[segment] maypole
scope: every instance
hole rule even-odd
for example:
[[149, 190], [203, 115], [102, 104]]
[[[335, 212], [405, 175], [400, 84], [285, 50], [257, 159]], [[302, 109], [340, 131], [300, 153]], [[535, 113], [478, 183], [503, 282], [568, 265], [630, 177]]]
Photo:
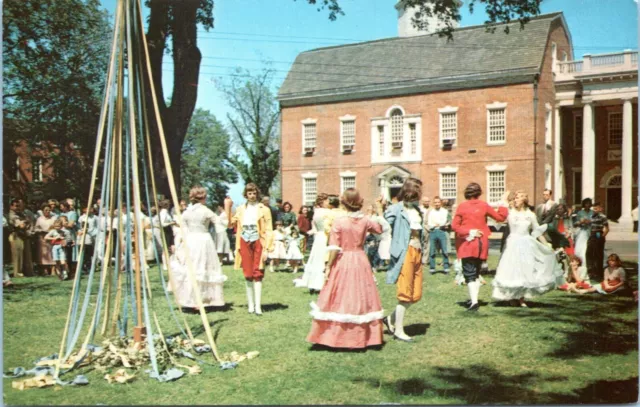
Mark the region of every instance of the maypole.
[[[159, 143], [169, 182], [171, 198], [175, 206], [177, 225], [183, 224], [179, 201], [153, 81], [140, 0], [118, 0], [102, 107], [98, 125], [92, 171], [92, 180], [86, 209], [91, 210], [100, 166], [102, 170], [98, 235], [89, 273], [85, 280], [84, 299], [81, 303], [83, 276], [81, 267], [84, 254], [84, 238], [80, 239], [79, 258], [75, 273], [66, 320], [58, 353], [39, 361], [35, 369], [28, 371], [16, 369], [11, 377], [18, 377], [27, 373], [52, 375], [52, 382], [62, 385], [87, 383], [85, 378], [63, 383], [60, 377], [71, 370], [97, 361], [117, 359], [125, 367], [141, 367], [139, 363], [134, 366], [124, 355], [136, 359], [138, 350], [152, 366], [150, 376], [161, 381], [173, 380], [183, 375], [176, 367], [187, 368], [190, 373], [199, 373], [199, 368], [178, 363], [177, 357], [183, 356], [200, 363], [211, 364], [194, 355], [211, 352], [216, 364], [225, 369], [236, 367], [238, 361], [255, 356], [257, 351], [241, 356], [234, 352], [225, 360], [220, 356], [202, 300], [188, 246], [184, 245], [187, 275], [193, 290], [207, 342], [195, 339], [184, 315], [179, 322], [174, 311], [178, 307], [174, 292], [172, 301], [161, 265], [163, 257], [166, 261], [169, 286], [173, 285], [169, 252], [163, 233], [159, 233], [162, 249], [159, 254], [154, 244], [154, 253], [164, 294], [169, 310], [182, 337], [165, 338], [152, 300], [151, 281], [145, 255], [145, 230], [154, 227], [149, 206], [158, 204], [151, 144]], [[158, 357], [173, 366], [161, 374]], [[95, 307], [87, 325], [85, 321], [91, 302], [92, 297]], [[158, 139], [152, 139], [149, 125], [156, 125]], [[96, 271], [100, 274], [97, 293], [93, 284]], [[80, 349], [76, 350], [81, 331], [86, 333]], [[127, 322], [130, 317], [133, 321], [132, 337], [129, 336]], [[101, 336], [103, 346], [93, 345], [96, 335]], [[82, 237], [88, 232], [88, 221], [82, 227]], [[148, 217], [143, 210], [143, 195], [148, 209]], [[22, 381], [16, 388], [31, 387]]]

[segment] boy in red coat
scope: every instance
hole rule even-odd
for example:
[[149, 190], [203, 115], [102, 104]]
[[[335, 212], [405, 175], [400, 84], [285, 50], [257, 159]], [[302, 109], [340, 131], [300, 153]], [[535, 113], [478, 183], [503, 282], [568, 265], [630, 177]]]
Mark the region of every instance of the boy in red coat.
[[470, 183], [465, 189], [464, 194], [466, 201], [460, 204], [452, 221], [452, 228], [456, 235], [455, 241], [457, 256], [461, 260], [464, 277], [468, 287], [470, 298], [470, 305], [467, 311], [475, 311], [479, 310], [478, 298], [480, 286], [478, 279], [482, 262], [488, 258], [489, 242], [488, 238], [490, 231], [487, 222], [487, 215], [499, 222], [505, 221], [508, 215], [506, 196], [503, 197], [503, 205], [495, 209], [479, 198], [482, 194], [482, 189], [478, 183]]

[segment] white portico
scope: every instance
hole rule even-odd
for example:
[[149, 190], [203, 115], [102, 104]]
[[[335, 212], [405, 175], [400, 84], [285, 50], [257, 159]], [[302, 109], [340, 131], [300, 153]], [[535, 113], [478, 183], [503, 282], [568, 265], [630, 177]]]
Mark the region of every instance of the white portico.
[[[638, 51], [626, 50], [618, 53], [598, 55], [584, 55], [583, 60], [569, 61], [557, 61], [554, 80], [556, 89], [555, 124], [556, 147], [554, 151], [554, 174], [556, 191], [571, 191], [563, 198], [570, 203], [575, 203], [579, 200], [588, 197], [603, 203], [608, 217], [619, 222], [621, 230], [632, 231], [633, 223], [631, 217], [632, 204], [637, 201], [632, 195], [637, 183], [634, 179], [634, 153], [638, 147], [637, 127]], [[568, 119], [569, 123], [562, 122]]]

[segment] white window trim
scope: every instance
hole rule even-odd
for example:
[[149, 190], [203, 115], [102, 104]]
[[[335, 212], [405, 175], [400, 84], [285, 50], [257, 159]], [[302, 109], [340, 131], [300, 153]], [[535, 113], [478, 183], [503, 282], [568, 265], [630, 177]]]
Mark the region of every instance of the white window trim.
[[[493, 146], [496, 145], [505, 145], [506, 143], [508, 133], [507, 122], [507, 102], [496, 102], [498, 101], [486, 105], [486, 135], [487, 145]], [[495, 110], [499, 110], [504, 108], [504, 115], [505, 141], [490, 141], [490, 111]]]
[[507, 165], [499, 164], [491, 164], [493, 165], [485, 166], [486, 171], [489, 172], [502, 171], [506, 171], [507, 167]]
[[[374, 117], [370, 121], [371, 162], [377, 164], [410, 163], [414, 162], [419, 163], [422, 159], [422, 121], [421, 114], [410, 114], [408, 115], [403, 115], [403, 141], [402, 154], [395, 156], [390, 155], [391, 141], [391, 122], [390, 117]], [[416, 153], [411, 155], [411, 145], [409, 125], [414, 123], [416, 127]], [[378, 126], [382, 126], [384, 130], [385, 154], [380, 155]], [[401, 106], [395, 105], [388, 109], [387, 114], [397, 108], [404, 112]]]
[[[545, 189], [553, 189], [553, 177], [552, 166], [546, 162], [545, 167]], [[547, 170], [549, 175], [548, 180], [549, 181], [547, 184]]]
[[344, 185], [344, 178], [349, 177], [353, 177], [354, 179], [354, 188], [356, 188], [357, 182], [357, 177], [356, 179], [357, 172], [349, 171], [339, 172], [340, 178], [340, 189], [341, 193], [345, 190]]
[[551, 104], [545, 102], [545, 145], [552, 149], [553, 127], [552, 129], [553, 123], [553, 117], [552, 112], [553, 110]]
[[457, 173], [458, 171], [458, 167], [446, 166], [448, 167], [444, 167], [438, 168], [438, 173], [442, 174], [443, 173]]
[[[308, 118], [301, 121], [301, 125], [302, 149], [302, 155], [306, 155], [307, 154], [305, 151], [306, 146], [305, 133], [305, 125], [312, 124], [316, 125], [316, 150], [317, 148], [318, 132], [317, 123], [317, 119]], [[315, 151], [311, 154], [313, 155], [317, 152]]]
[[460, 108], [456, 107], [446, 106], [446, 107], [438, 109], [439, 115], [439, 147], [442, 148], [444, 144], [443, 143], [442, 127], [443, 121], [443, 114], [447, 114], [454, 113], [456, 114], [455, 118], [456, 122], [456, 133], [455, 140], [452, 146], [457, 148], [458, 132], [458, 117], [457, 113]]
[[[577, 117], [579, 117], [583, 120], [583, 116], [582, 112], [576, 111], [573, 112], [572, 125], [572, 130], [573, 148], [576, 149], [582, 149], [582, 145], [577, 146], [576, 139], [576, 123]], [[582, 132], [583, 127], [584, 126], [580, 126]], [[583, 143], [584, 141], [584, 133], [583, 135]]]
[[556, 72], [557, 60], [557, 44], [554, 42], [553, 41], [551, 45], [552, 67], [552, 72]]
[[356, 152], [355, 147], [357, 134], [356, 129], [357, 131], [356, 122], [356, 116], [351, 115], [347, 115], [339, 117], [340, 123], [340, 146], [341, 152], [345, 152], [344, 147], [345, 145], [343, 135], [343, 128], [344, 122], [349, 121], [353, 121], [354, 123], [354, 142], [352, 145], [351, 153]]
[[44, 177], [43, 176], [43, 159], [40, 157], [35, 157], [36, 160], [37, 158], [38, 166], [38, 179], [33, 178], [33, 168], [34, 164], [33, 163], [34, 157], [31, 158], [31, 162], [32, 168], [31, 166], [32, 181], [30, 182], [43, 182]]
[[456, 195], [457, 195], [458, 181], [457, 177], [458, 169], [457, 167], [446, 166], [448, 167], [444, 167], [438, 168], [439, 177], [438, 178], [438, 195], [443, 199], [457, 199], [457, 196], [454, 196], [453, 198], [444, 196], [442, 189], [442, 175], [445, 174], [455, 174], [456, 176]]
[[391, 116], [391, 111], [392, 113], [395, 109], [399, 109], [401, 112], [403, 117], [407, 115], [406, 114], [404, 107], [403, 109], [402, 106], [398, 105], [393, 105], [386, 111], [385, 116], [385, 118], [390, 118]]
[[[490, 195], [490, 172], [504, 172], [504, 177], [505, 191], [507, 191], [507, 170], [506, 172], [507, 166], [505, 165], [494, 164], [486, 167], [486, 185], [487, 199]], [[492, 201], [487, 203], [491, 205], [499, 204], [499, 200], [494, 202]]]
[[[317, 188], [317, 182], [318, 174], [316, 173], [308, 172], [306, 173], [302, 173], [301, 176], [302, 180], [303, 178], [302, 191], [302, 205], [306, 205], [306, 199], [305, 180], [308, 179], [316, 179], [316, 190]], [[317, 195], [317, 190], [316, 193]]]
[[607, 144], [610, 149], [622, 148], [622, 142], [619, 144], [611, 144], [611, 116], [615, 114], [620, 115], [622, 120], [621, 121], [622, 127], [624, 127], [624, 120], [623, 113], [620, 111], [609, 111], [607, 117]]

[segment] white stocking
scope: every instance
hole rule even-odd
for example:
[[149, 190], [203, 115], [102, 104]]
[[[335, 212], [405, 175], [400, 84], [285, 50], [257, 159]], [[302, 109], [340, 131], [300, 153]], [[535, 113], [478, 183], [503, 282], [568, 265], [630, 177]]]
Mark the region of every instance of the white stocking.
[[478, 298], [480, 285], [479, 281], [477, 279], [471, 282], [468, 282], [468, 289], [472, 305], [477, 303], [478, 302]]
[[253, 313], [255, 309], [254, 300], [254, 283], [251, 281], [245, 281], [246, 291], [247, 297], [248, 311], [249, 313]]
[[262, 313], [261, 306], [261, 298], [262, 282], [260, 281], [255, 281], [253, 284], [254, 291], [255, 297], [255, 313], [259, 315], [263, 314]]
[[394, 323], [395, 327], [395, 335], [402, 339], [406, 339], [409, 338], [404, 331], [404, 318], [406, 311], [411, 305], [411, 303], [402, 302], [396, 306], [395, 315], [395, 319]]

